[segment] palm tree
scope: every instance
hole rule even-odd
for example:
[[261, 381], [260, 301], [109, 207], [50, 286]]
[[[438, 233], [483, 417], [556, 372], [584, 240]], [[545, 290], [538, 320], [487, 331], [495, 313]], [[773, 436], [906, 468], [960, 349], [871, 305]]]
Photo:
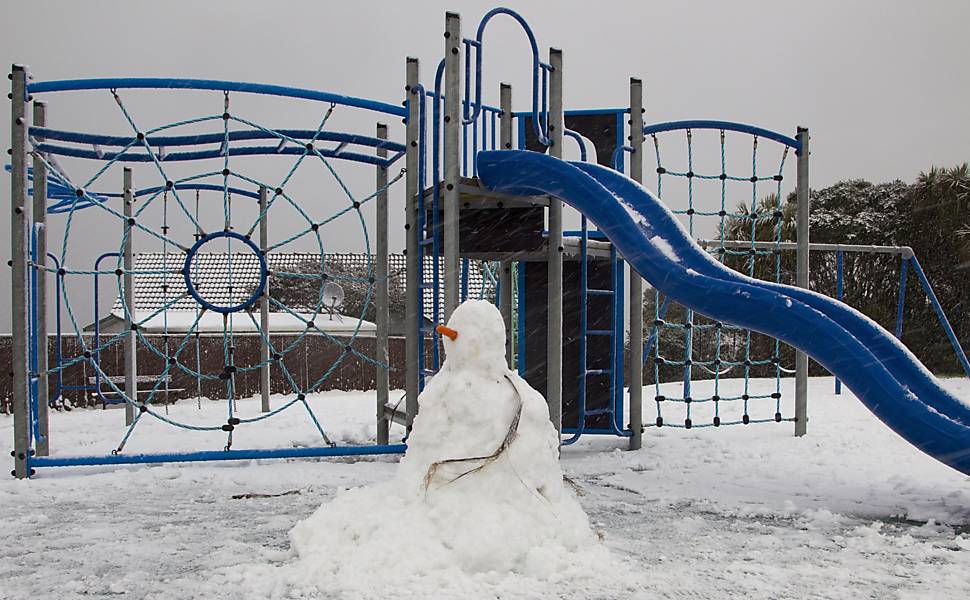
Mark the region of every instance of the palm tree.
[[[738, 204], [734, 215], [726, 221], [724, 234], [725, 240], [770, 242], [779, 241], [794, 241], [796, 236], [797, 205], [792, 196], [779, 208], [778, 194], [772, 193], [761, 198], [753, 212], [750, 206], [743, 202]], [[777, 265], [773, 257], [762, 254], [750, 255], [726, 254], [724, 262], [730, 267], [760, 279], [775, 279]], [[789, 260], [782, 255], [782, 275], [790, 270]]]

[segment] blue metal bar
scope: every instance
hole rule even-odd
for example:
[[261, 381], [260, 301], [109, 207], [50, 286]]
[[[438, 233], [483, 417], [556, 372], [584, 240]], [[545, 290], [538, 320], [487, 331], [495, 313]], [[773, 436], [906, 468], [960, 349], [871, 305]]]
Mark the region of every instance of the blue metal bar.
[[220, 451], [206, 451], [179, 453], [97, 455], [89, 456], [45, 457], [29, 457], [29, 467], [58, 467], [163, 463], [174, 462], [193, 462], [227, 460], [244, 460], [374, 455], [379, 454], [400, 454], [406, 451], [406, 444], [391, 444], [387, 445], [289, 448], [273, 449], [251, 449]]
[[55, 268], [59, 270], [55, 276], [55, 311], [56, 327], [55, 350], [56, 385], [55, 394], [49, 398], [49, 403], [52, 407], [57, 399], [61, 397], [63, 388], [63, 371], [60, 367], [62, 362], [62, 339], [61, 316], [61, 294], [62, 276], [59, 271], [61, 265], [56, 256], [48, 251], [47, 258], [53, 260]]
[[[180, 162], [219, 158], [223, 158], [225, 154], [221, 148], [205, 150], [169, 153], [162, 159], [146, 152], [101, 152], [73, 147], [44, 143], [36, 145], [39, 151], [49, 154], [96, 160], [126, 162]], [[324, 149], [318, 149], [314, 151], [325, 158], [333, 158], [385, 167], [389, 166], [404, 154], [398, 153], [386, 159], [375, 156], [353, 152], [336, 151]], [[270, 146], [248, 146], [232, 148], [232, 156], [255, 155], [302, 155], [306, 153], [306, 148], [289, 146], [281, 149], [276, 145]]]
[[[100, 334], [99, 301], [99, 274], [101, 261], [110, 257], [119, 258], [121, 255], [117, 252], [109, 252], [101, 255], [94, 261], [93, 290], [94, 299], [93, 306], [94, 330], [94, 350], [91, 354], [90, 359], [93, 363], [99, 363], [101, 339]], [[104, 396], [101, 386], [101, 376], [102, 370], [99, 366], [95, 368], [95, 382], [92, 391], [95, 392], [97, 399], [101, 401], [103, 407], [109, 404], [120, 403], [109, 400]], [[131, 307], [132, 312], [135, 307]], [[127, 393], [131, 393], [130, 389]]]
[[587, 398], [587, 379], [589, 375], [587, 349], [589, 332], [588, 327], [588, 219], [584, 214], [581, 218], [580, 255], [580, 333], [578, 341], [579, 346], [578, 393], [578, 421], [573, 434], [567, 439], [562, 441], [562, 445], [570, 445], [579, 440], [586, 428], [587, 412], [586, 402]]
[[[642, 362], [645, 364], [649, 357], [649, 355], [658, 336], [659, 327], [655, 324], [651, 327], [651, 332], [645, 343], [642, 354]], [[669, 296], [665, 296], [658, 310], [657, 315], [657, 319], [664, 319], [670, 304], [670, 300]]]
[[[44, 225], [36, 222], [31, 228], [30, 235], [30, 255], [33, 266], [30, 270], [29, 282], [30, 286], [29, 327], [29, 397], [28, 408], [31, 437], [30, 447], [41, 441], [43, 437], [40, 432], [39, 411], [39, 374], [37, 373], [39, 362], [38, 354], [41, 342], [38, 338], [38, 310], [43, 310], [47, 307], [37, 307], [37, 277], [46, 277], [46, 271], [39, 272], [36, 266], [38, 262], [37, 245], [38, 232], [43, 229]], [[46, 338], [43, 345], [46, 353]]]
[[276, 85], [203, 79], [167, 78], [96, 78], [94, 79], [60, 80], [30, 83], [27, 87], [28, 93], [34, 94], [54, 92], [92, 90], [143, 89], [185, 89], [208, 90], [227, 92], [242, 92], [305, 99], [364, 109], [402, 117], [406, 117], [406, 111], [402, 106], [321, 91]]
[[[609, 240], [603, 232], [597, 230], [593, 230], [588, 232], [589, 239], [598, 240]], [[562, 233], [564, 237], [582, 237], [582, 230], [566, 230]], [[544, 231], [543, 234], [544, 236], [548, 234], [548, 231]]]
[[[229, 141], [257, 140], [268, 139], [279, 140], [283, 138], [304, 139], [312, 139], [318, 141], [330, 141], [372, 147], [376, 149], [386, 149], [391, 152], [405, 152], [405, 146], [399, 143], [370, 136], [341, 132], [294, 129], [264, 130], [253, 130], [230, 131], [228, 135]], [[114, 136], [52, 129], [44, 127], [30, 127], [29, 135], [49, 140], [104, 146], [131, 146], [138, 141], [134, 136]], [[145, 137], [145, 142], [150, 146], [174, 147], [213, 144], [222, 144], [225, 140], [225, 133], [202, 134], [175, 136], [160, 136], [150, 135]]]
[[645, 136], [663, 132], [690, 129], [694, 130], [701, 129], [732, 131], [749, 134], [773, 140], [793, 148], [800, 153], [802, 145], [795, 139], [773, 131], [750, 125], [734, 122], [715, 120], [685, 120], [652, 124], [645, 126], [643, 132]]
[[613, 310], [613, 343], [611, 364], [613, 371], [613, 399], [612, 426], [618, 436], [629, 436], [631, 432], [626, 430], [623, 423], [624, 357], [623, 345], [624, 335], [624, 306], [625, 292], [623, 262], [616, 250], [616, 246], [611, 246], [614, 279]]
[[616, 137], [615, 148], [612, 160], [613, 168], [618, 172], [623, 173], [624, 169], [623, 151], [633, 151], [633, 147], [625, 146], [626, 138], [625, 118], [624, 114], [617, 113], [615, 116], [616, 122]]
[[615, 149], [612, 156], [611, 161], [613, 168], [620, 172], [622, 172], [624, 162], [623, 157], [623, 152], [633, 152], [634, 150], [632, 146], [622, 145], [618, 145]]
[[966, 375], [970, 378], [970, 363], [951, 326], [919, 262], [915, 256], [909, 257], [909, 259], [937, 316], [940, 323], [943, 328]]
[[[611, 108], [597, 109], [576, 109], [564, 111], [564, 116], [597, 116], [604, 115], [625, 114], [629, 114], [629, 108]], [[518, 118], [532, 116], [532, 111], [513, 111], [513, 117]], [[490, 109], [499, 111], [486, 105], [483, 109]]]
[[897, 307], [897, 311], [895, 327], [895, 336], [898, 340], [902, 340], [904, 317], [904, 311], [906, 291], [908, 264], [908, 258], [905, 256], [901, 256], [900, 274]]
[[580, 152], [580, 160], [583, 162], [587, 162], [588, 158], [587, 147], [586, 141], [579, 133], [569, 129], [564, 129], [564, 135], [573, 139], [577, 142]]
[[[843, 299], [844, 255], [844, 254], [841, 250], [836, 252], [836, 299], [841, 302]], [[835, 394], [840, 396], [842, 386], [840, 381], [837, 377], [835, 380]]]
[[517, 361], [518, 372], [521, 377], [525, 377], [526, 369], [526, 308], [525, 285], [526, 281], [525, 274], [526, 262], [519, 262], [517, 270]]

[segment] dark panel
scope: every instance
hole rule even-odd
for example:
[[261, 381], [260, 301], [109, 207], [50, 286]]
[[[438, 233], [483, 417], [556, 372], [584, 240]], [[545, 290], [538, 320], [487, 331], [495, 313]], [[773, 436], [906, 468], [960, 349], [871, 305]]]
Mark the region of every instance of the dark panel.
[[[592, 142], [597, 154], [597, 163], [604, 166], [612, 167], [612, 155], [616, 148], [617, 134], [617, 117], [615, 113], [596, 115], [574, 115], [565, 117], [565, 124], [568, 129], [575, 131]], [[532, 117], [527, 115], [524, 119], [526, 137], [525, 148], [532, 151], [545, 152], [546, 148], [540, 144], [534, 130]]]
[[[580, 310], [580, 262], [567, 260], [563, 265], [563, 384], [562, 388], [563, 410], [563, 427], [577, 427], [579, 418], [579, 387], [581, 383], [579, 364]], [[545, 396], [547, 388], [546, 380], [547, 308], [547, 263], [531, 262], [525, 263], [526, 297], [525, 337], [526, 341], [526, 371], [524, 375], [530, 385]], [[609, 376], [591, 376], [587, 383], [586, 402], [587, 410], [606, 408], [612, 405]], [[587, 365], [589, 369], [606, 369], [610, 367], [610, 338], [606, 336], [590, 336], [587, 342]], [[611, 324], [611, 301], [606, 295], [589, 298], [588, 329], [609, 329]], [[588, 275], [589, 287], [601, 289], [613, 288], [609, 261], [590, 261]], [[609, 426], [609, 415], [596, 415], [587, 418], [587, 428], [605, 428]]]
[[[542, 247], [544, 240], [544, 206], [523, 208], [505, 208], [471, 209], [459, 211], [459, 252], [465, 254], [504, 252], [513, 253], [535, 251]], [[433, 212], [429, 209], [426, 218], [431, 221]], [[439, 223], [443, 222], [443, 211], [439, 211]], [[431, 248], [427, 247], [426, 253], [431, 254]]]
[[497, 208], [466, 210], [461, 210], [459, 223], [460, 253], [511, 252], [525, 252], [537, 250], [543, 246], [544, 210], [542, 206], [526, 208]]

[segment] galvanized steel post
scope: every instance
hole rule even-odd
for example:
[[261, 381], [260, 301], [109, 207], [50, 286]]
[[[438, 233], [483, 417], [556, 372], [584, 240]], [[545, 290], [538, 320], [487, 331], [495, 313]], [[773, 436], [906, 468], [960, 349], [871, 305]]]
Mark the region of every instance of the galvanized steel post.
[[28, 125], [26, 117], [26, 91], [27, 71], [24, 65], [13, 65], [10, 76], [11, 86], [11, 250], [12, 270], [11, 274], [12, 378], [12, 397], [14, 417], [14, 468], [12, 474], [19, 479], [30, 476], [29, 459], [31, 450], [30, 429], [28, 359], [29, 319], [29, 303], [27, 281], [27, 270], [29, 217], [27, 211], [27, 179], [26, 156]]
[[[512, 275], [513, 261], [506, 259], [501, 262], [499, 277], [499, 286], [500, 292], [499, 305], [506, 331], [506, 356], [509, 367], [513, 368], [514, 347], [513, 324], [512, 316], [513, 312], [513, 291], [514, 279]], [[504, 150], [512, 148], [513, 117], [512, 110], [512, 90], [509, 84], [501, 83], [500, 88], [500, 148]]]
[[[562, 227], [562, 200], [549, 197], [548, 226], [549, 230], [547, 252], [548, 265], [547, 362], [547, 401], [550, 413], [550, 418], [557, 431], [561, 433], [562, 427], [562, 367], [563, 327], [562, 320], [563, 298], [562, 260], [563, 256]], [[549, 52], [550, 74], [548, 122], [550, 144], [549, 151], [550, 156], [562, 159], [562, 139], [564, 127], [563, 98], [562, 50], [551, 48]]]
[[[797, 181], [796, 186], [797, 210], [796, 286], [809, 289], [810, 226], [809, 149], [809, 129], [799, 127], [795, 136], [801, 146], [797, 155]], [[796, 354], [795, 426], [795, 436], [806, 435], [807, 429], [808, 355], [798, 350]]]
[[[631, 450], [641, 449], [643, 432], [642, 413], [643, 362], [642, 360], [643, 342], [643, 280], [631, 265], [630, 272], [629, 306], [630, 316], [630, 375], [629, 392], [631, 437], [629, 446]], [[643, 172], [643, 114], [642, 81], [637, 78], [630, 78], [630, 139], [633, 150], [629, 160], [629, 175], [635, 181], [642, 184]]]
[[420, 138], [420, 112], [419, 59], [408, 57], [406, 71], [407, 118], [406, 131], [406, 180], [405, 184], [406, 202], [406, 318], [405, 358], [406, 376], [406, 426], [409, 432], [418, 410], [419, 377], [424, 361], [420, 355], [419, 336], [423, 335], [422, 328], [423, 317], [419, 311], [419, 297], [421, 293], [419, 275], [422, 256], [419, 243], [421, 233], [418, 228], [418, 201], [423, 183], [419, 178], [420, 145], [424, 143]]
[[[34, 329], [36, 353], [37, 401], [37, 430], [38, 436], [34, 443], [37, 456], [49, 456], [49, 392], [48, 369], [47, 272], [43, 267], [47, 262], [47, 231], [46, 227], [47, 175], [46, 164], [39, 153], [34, 153], [33, 162], [33, 228], [35, 256], [33, 293], [32, 304], [35, 310]], [[33, 101], [33, 126], [46, 127], [46, 103]]]
[[[264, 337], [261, 341], [260, 350], [260, 382], [261, 412], [266, 413], [271, 410], [270, 401], [271, 382], [270, 377], [270, 360], [271, 354], [270, 341], [271, 337], [269, 313], [270, 299], [270, 278], [267, 278], [265, 286], [260, 299], [260, 325]], [[266, 211], [268, 203], [268, 189], [264, 186], [260, 186], [258, 204], [260, 213], [259, 228], [259, 247], [262, 254], [268, 259], [266, 255], [269, 243], [268, 234], [268, 215]]]
[[460, 21], [460, 17], [457, 13], [447, 12], [446, 16], [445, 29], [445, 88], [444, 111], [444, 148], [443, 241], [445, 294], [444, 295], [444, 321], [448, 320], [459, 302], [460, 277], [459, 242], [459, 214], [460, 210], [458, 186], [460, 174], [461, 158], [460, 133], [462, 117], [461, 78], [461, 57], [460, 50], [462, 43]]
[[[376, 290], [375, 306], [376, 310], [376, 332], [375, 359], [380, 363], [376, 367], [376, 393], [377, 443], [383, 445], [389, 442], [389, 423], [384, 413], [389, 397], [389, 354], [388, 345], [389, 323], [388, 262], [388, 194], [386, 190], [388, 182], [388, 170], [386, 166], [378, 166], [376, 170], [376, 263], [375, 268]], [[376, 137], [385, 141], [388, 137], [388, 129], [386, 124], [378, 123], [376, 127]], [[380, 146], [377, 150], [377, 157], [386, 158], [388, 154], [387, 149]]]
[[125, 239], [123, 253], [123, 284], [124, 300], [128, 315], [127, 324], [127, 330], [123, 340], [124, 362], [125, 392], [130, 401], [125, 403], [125, 423], [130, 426], [134, 418], [134, 403], [138, 403], [137, 378], [137, 360], [136, 349], [137, 337], [134, 329], [136, 320], [136, 301], [134, 289], [134, 280], [132, 272], [134, 267], [132, 235], [134, 231], [132, 224], [134, 211], [133, 206], [134, 199], [132, 185], [132, 169], [126, 166], [123, 170], [123, 207], [125, 219], [124, 232]]

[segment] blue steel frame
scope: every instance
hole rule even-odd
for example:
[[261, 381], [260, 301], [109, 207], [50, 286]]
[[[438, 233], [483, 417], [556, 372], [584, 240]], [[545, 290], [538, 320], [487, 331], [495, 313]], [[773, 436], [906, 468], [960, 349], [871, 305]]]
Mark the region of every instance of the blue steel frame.
[[[154, 78], [110, 78], [32, 82], [26, 87], [29, 94], [91, 90], [146, 89], [187, 89], [253, 93], [319, 101], [400, 117], [406, 117], [406, 108], [381, 102], [313, 90], [271, 85], [214, 80]], [[256, 449], [124, 455], [120, 454], [60, 457], [41, 457], [29, 455], [27, 459], [28, 472], [35, 468], [224, 460], [248, 460], [266, 458], [291, 458], [403, 453], [406, 449], [405, 443], [361, 446]], [[319, 132], [315, 139], [338, 142], [338, 148], [318, 151], [322, 156], [386, 167], [404, 155], [404, 145], [357, 134]], [[87, 192], [81, 202], [74, 199], [75, 191], [52, 180], [49, 198], [59, 201], [49, 206], [48, 213], [66, 212], [89, 206], [120, 194]], [[31, 127], [30, 135], [74, 143], [130, 147], [133, 139], [124, 137], [106, 136]], [[38, 146], [44, 153], [107, 161], [155, 161], [148, 153], [109, 153], [43, 143]], [[277, 132], [233, 132], [231, 140], [274, 138], [274, 133], [295, 139], [313, 138], [315, 133], [298, 130], [281, 130]], [[147, 136], [148, 141], [176, 146], [189, 146], [211, 143], [210, 136]], [[233, 155], [258, 154], [274, 155], [303, 153], [302, 147], [296, 152], [281, 145], [264, 147], [254, 146], [233, 149]], [[193, 160], [225, 156], [221, 149], [214, 151], [178, 152], [165, 155], [164, 161]], [[342, 150], [349, 143], [394, 152], [388, 159]], [[56, 366], [63, 366], [60, 343], [60, 308], [62, 277], [59, 270], [56, 280], [58, 302]], [[63, 386], [58, 368], [57, 393], [51, 403], [66, 389], [95, 391], [101, 398], [100, 373], [96, 373], [96, 386]], [[36, 383], [29, 402], [32, 441], [38, 439]], [[202, 189], [227, 190], [226, 186], [185, 182], [179, 184], [180, 189]], [[35, 329], [31, 327], [31, 364], [36, 364], [39, 345]], [[231, 192], [257, 199], [259, 195], [247, 190], [231, 188]], [[135, 195], [159, 194], [161, 187], [138, 190]], [[95, 264], [95, 294], [98, 288], [98, 268]], [[95, 338], [101, 336], [95, 315]], [[110, 256], [119, 256], [116, 252], [103, 254], [98, 261]], [[59, 268], [57, 258], [49, 254]], [[98, 352], [97, 343], [91, 355]]]

